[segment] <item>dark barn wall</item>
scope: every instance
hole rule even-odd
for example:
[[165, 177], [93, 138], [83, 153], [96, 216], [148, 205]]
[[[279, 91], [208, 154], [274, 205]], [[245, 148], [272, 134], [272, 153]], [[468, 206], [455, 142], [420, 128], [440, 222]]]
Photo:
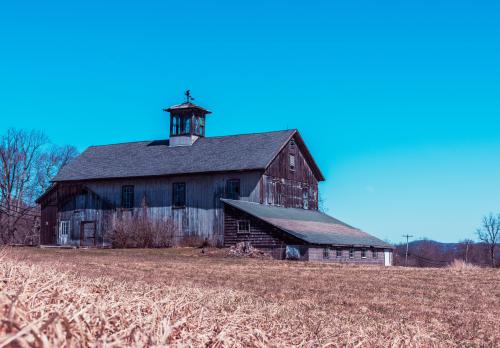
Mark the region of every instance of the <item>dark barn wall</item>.
[[[265, 204], [282, 206], [286, 207], [305, 208], [304, 203], [304, 191], [308, 191], [307, 208], [315, 210], [318, 209], [318, 181], [315, 176], [297, 143], [296, 139], [292, 138], [271, 163], [262, 177], [261, 182], [261, 193], [260, 202]], [[295, 167], [293, 171], [290, 166], [290, 155], [294, 155], [295, 159]]]
[[57, 204], [56, 195], [54, 191], [53, 193], [49, 194], [41, 204], [41, 215], [40, 238], [40, 244], [55, 244], [57, 235], [56, 227], [57, 223]]

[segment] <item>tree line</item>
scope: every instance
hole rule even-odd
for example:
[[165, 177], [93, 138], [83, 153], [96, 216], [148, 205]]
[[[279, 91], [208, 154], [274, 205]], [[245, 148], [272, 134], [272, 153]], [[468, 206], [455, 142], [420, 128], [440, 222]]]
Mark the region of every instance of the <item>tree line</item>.
[[60, 168], [78, 155], [77, 149], [70, 145], [59, 146], [51, 142], [42, 131], [10, 129], [4, 134], [0, 135], [0, 244], [38, 244], [40, 221], [40, 211], [35, 202], [38, 197], [50, 187], [52, 178], [56, 175]]
[[[496, 267], [500, 266], [500, 249], [498, 245], [500, 241], [500, 214], [493, 214], [491, 213], [483, 217], [480, 227], [475, 231], [479, 242], [475, 242], [470, 239], [466, 239], [458, 243], [440, 243], [426, 239], [411, 242], [407, 247], [407, 243], [395, 244], [394, 257], [394, 265], [404, 265], [416, 267], [442, 267], [450, 265], [456, 259], [462, 260], [466, 263], [475, 265]], [[408, 246], [408, 254], [406, 252]]]

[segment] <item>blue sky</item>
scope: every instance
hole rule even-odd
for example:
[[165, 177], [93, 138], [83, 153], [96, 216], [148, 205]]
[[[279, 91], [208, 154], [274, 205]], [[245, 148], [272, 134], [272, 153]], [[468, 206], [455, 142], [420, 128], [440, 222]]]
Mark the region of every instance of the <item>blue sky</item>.
[[473, 236], [483, 214], [500, 211], [500, 2], [496, 1], [254, 1], [250, 2], [104, 1], [23, 1], [3, 3], [0, 8], [0, 133], [10, 127], [42, 129], [57, 144], [73, 144], [83, 151], [88, 145], [165, 138], [169, 127], [162, 108], [181, 101], [183, 90], [190, 88], [197, 102], [213, 111], [207, 125], [208, 136], [298, 128], [328, 180], [320, 186], [330, 214], [380, 237], [398, 243], [406, 233], [443, 241], [454, 241]]

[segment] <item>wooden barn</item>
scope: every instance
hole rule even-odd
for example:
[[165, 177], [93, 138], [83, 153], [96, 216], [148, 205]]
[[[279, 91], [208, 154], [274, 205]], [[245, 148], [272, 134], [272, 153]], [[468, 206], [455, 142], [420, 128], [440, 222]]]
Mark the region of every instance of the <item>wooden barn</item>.
[[250, 242], [253, 246], [270, 252], [274, 257], [336, 262], [353, 262], [391, 265], [392, 261], [392, 246], [360, 230], [318, 211], [318, 183], [324, 178], [298, 131], [290, 130], [227, 136], [205, 137], [206, 122], [210, 111], [193, 104], [188, 95], [187, 102], [165, 109], [170, 115], [170, 136], [168, 140], [143, 141], [90, 147], [60, 170], [53, 180], [53, 185], [37, 200], [41, 207], [41, 244], [87, 247], [108, 247], [111, 243], [108, 237], [116, 227], [118, 222], [141, 215], [160, 224], [173, 225], [172, 244], [179, 244], [186, 240], [207, 241], [216, 246], [229, 246], [239, 242]]

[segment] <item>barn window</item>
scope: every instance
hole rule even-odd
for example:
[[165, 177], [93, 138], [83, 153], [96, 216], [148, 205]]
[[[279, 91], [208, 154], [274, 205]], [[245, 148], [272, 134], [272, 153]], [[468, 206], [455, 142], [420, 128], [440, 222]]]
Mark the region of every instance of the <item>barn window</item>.
[[182, 120], [181, 127], [181, 134], [190, 134], [191, 119], [191, 115], [183, 115], [181, 119]]
[[203, 136], [204, 136], [205, 132], [205, 120], [204, 116], [201, 116], [199, 120], [200, 126], [200, 135]]
[[198, 135], [200, 135], [200, 117], [198, 116], [194, 116], [193, 119], [193, 134]]
[[122, 207], [128, 209], [133, 208], [134, 204], [134, 186], [132, 185], [124, 185], [126, 186], [122, 186]]
[[240, 197], [240, 180], [238, 179], [230, 179], [226, 181], [226, 198], [231, 199], [238, 200]]
[[374, 248], [372, 252], [372, 257], [375, 259], [378, 257], [377, 252], [376, 248], [375, 250]]
[[303, 207], [304, 209], [308, 209], [309, 205], [309, 192], [308, 188], [303, 188], [302, 191]]
[[85, 209], [85, 202], [86, 198], [84, 194], [80, 194], [76, 196], [75, 197], [75, 209], [77, 210], [81, 209]]
[[290, 142], [290, 148], [293, 149], [295, 148], [295, 143], [292, 139]]
[[237, 233], [242, 234], [249, 234], [250, 232], [250, 221], [248, 220], [238, 220], [237, 223]]
[[179, 115], [176, 115], [172, 116], [172, 133], [173, 135], [177, 135], [181, 134], [181, 119]]
[[69, 227], [70, 225], [68, 220], [65, 220], [60, 222], [60, 234], [63, 235], [68, 235], [69, 231]]
[[338, 248], [336, 250], [336, 257], [338, 258], [342, 257], [342, 249]]
[[366, 249], [361, 249], [361, 258], [366, 258]]
[[330, 255], [330, 253], [329, 248], [324, 248], [323, 251], [323, 258], [325, 259], [329, 259]]
[[350, 248], [349, 251], [349, 258], [354, 258], [354, 248]]
[[290, 170], [293, 171], [295, 170], [295, 155], [291, 154], [289, 156], [289, 160]]
[[186, 203], [186, 184], [184, 183], [173, 183], [173, 187], [172, 196], [173, 207], [178, 208], [180, 208], [185, 207]]

